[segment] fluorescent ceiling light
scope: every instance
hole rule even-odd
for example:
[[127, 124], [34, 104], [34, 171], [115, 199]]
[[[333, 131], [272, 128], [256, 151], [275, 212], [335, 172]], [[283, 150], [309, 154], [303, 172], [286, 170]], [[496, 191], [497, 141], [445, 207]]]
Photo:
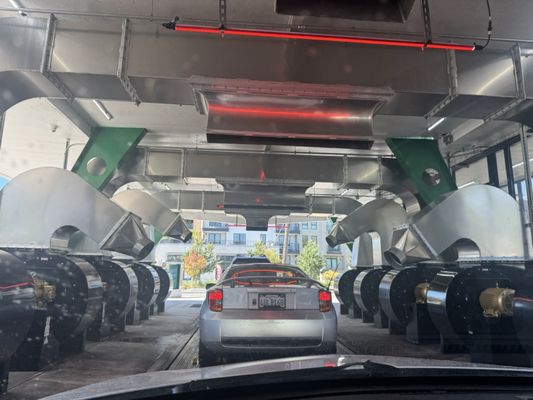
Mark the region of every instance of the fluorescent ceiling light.
[[478, 184], [477, 183], [476, 181], [471, 181], [469, 182], [468, 182], [460, 186], [457, 187], [460, 189], [474, 184]]
[[431, 131], [436, 127], [442, 123], [445, 119], [445, 117], [441, 118], [432, 124], [428, 127], [428, 131]]
[[93, 98], [93, 102], [96, 106], [101, 112], [105, 117], [105, 118], [109, 120], [113, 119], [113, 118], [112, 114], [108, 111], [100, 100], [94, 99]]
[[21, 10], [23, 7], [19, 0], [9, 0], [9, 2], [13, 8], [17, 9], [18, 11], [21, 16], [27, 16], [27, 14], [23, 11]]
[[[523, 160], [522, 162], [520, 162], [516, 164], [512, 165], [512, 168], [516, 168], [523, 165], [524, 164]], [[530, 157], [529, 162], [533, 161], [533, 158], [531, 158]]]

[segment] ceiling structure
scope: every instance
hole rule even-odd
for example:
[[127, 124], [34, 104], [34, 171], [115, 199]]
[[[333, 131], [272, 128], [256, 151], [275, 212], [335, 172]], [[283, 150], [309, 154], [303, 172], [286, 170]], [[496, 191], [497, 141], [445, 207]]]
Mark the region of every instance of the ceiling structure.
[[[10, 177], [38, 165], [64, 166], [67, 145], [67, 167], [72, 165], [95, 126], [144, 127], [148, 131], [139, 146], [144, 149], [186, 149], [234, 152], [238, 156], [249, 154], [294, 154], [314, 156], [391, 157], [391, 153], [383, 140], [388, 137], [432, 136], [440, 139], [442, 152], [452, 166], [491, 146], [517, 134], [521, 123], [532, 123], [530, 109], [533, 105], [533, 66], [529, 55], [533, 54], [533, 31], [528, 16], [533, 14], [533, 3], [527, 0], [512, 0], [492, 3], [493, 35], [489, 47], [471, 53], [335, 43], [298, 42], [289, 40], [223, 37], [170, 31], [160, 25], [179, 15], [179, 24], [212, 27], [219, 25], [219, 2], [215, 0], [156, 0], [149, 2], [131, 0], [74, 2], [67, 0], [19, 0], [26, 16], [21, 16], [8, 0], [0, 0], [0, 112], [6, 112], [0, 151], [0, 174]], [[234, 132], [252, 137], [264, 136], [280, 127], [267, 124], [277, 116], [269, 115], [264, 125], [251, 124], [246, 117], [227, 122], [212, 112], [241, 104], [264, 105], [265, 96], [276, 104], [321, 113], [331, 104], [345, 104], [347, 122], [331, 121], [338, 125], [320, 125], [320, 130], [345, 130], [372, 147], [349, 148], [315, 147], [304, 141], [274, 145], [233, 143], [209, 142], [208, 134]], [[276, 14], [275, 0], [255, 2], [253, 8], [244, 0], [228, 0], [226, 27], [423, 41], [424, 28], [419, 1], [415, 2], [405, 22], [368, 21]], [[487, 33], [487, 13], [485, 1], [430, 1], [433, 41], [463, 44], [483, 44]], [[127, 182], [132, 187], [140, 185], [153, 193], [171, 190], [228, 191], [228, 183], [205, 176], [192, 176], [186, 181], [156, 179], [148, 183]], [[328, 195], [350, 195], [375, 196], [375, 186], [354, 188], [329, 179], [308, 181], [302, 193], [319, 190]], [[457, 171], [457, 185], [488, 181], [485, 159]], [[289, 137], [297, 138], [302, 129], [315, 136], [315, 121], [303, 121], [306, 111], [289, 128]], [[518, 143], [511, 148], [515, 177], [523, 176], [522, 156]], [[498, 154], [500, 183], [506, 184], [502, 155]], [[369, 93], [380, 93], [379, 101], [368, 105]], [[300, 90], [304, 103], [289, 94]], [[93, 101], [97, 99], [109, 116]]]

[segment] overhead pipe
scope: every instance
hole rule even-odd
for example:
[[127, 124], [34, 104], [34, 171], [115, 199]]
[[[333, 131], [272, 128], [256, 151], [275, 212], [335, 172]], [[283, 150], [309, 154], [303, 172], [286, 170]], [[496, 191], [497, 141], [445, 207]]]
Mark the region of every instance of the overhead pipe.
[[192, 233], [185, 223], [181, 216], [177, 215], [164, 206], [162, 203], [149, 194], [141, 190], [125, 190], [114, 195], [111, 200], [122, 208], [131, 212], [138, 216], [142, 219], [143, 223], [154, 226], [163, 236], [167, 236], [178, 239], [184, 242], [190, 239]]
[[80, 231], [98, 244], [99, 249], [117, 252], [141, 259], [151, 252], [154, 244], [146, 235], [140, 218], [133, 214], [124, 210], [95, 189], [76, 174], [59, 168], [44, 167], [31, 170], [19, 175], [8, 182], [0, 193], [0, 248], [23, 248], [50, 249], [67, 251], [73, 234]]
[[471, 185], [445, 195], [425, 208], [408, 223], [395, 227], [391, 246], [385, 253], [385, 257], [390, 264], [397, 267], [425, 260], [442, 259], [449, 261], [464, 259], [488, 260], [515, 259], [519, 260], [524, 258], [520, 212], [517, 202], [505, 192], [500, 189], [487, 185]]

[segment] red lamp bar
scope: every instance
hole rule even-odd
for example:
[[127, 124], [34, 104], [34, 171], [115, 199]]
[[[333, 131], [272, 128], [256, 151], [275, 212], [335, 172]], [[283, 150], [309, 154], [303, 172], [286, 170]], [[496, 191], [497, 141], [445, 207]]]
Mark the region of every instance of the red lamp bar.
[[175, 30], [181, 32], [203, 33], [232, 36], [242, 36], [262, 38], [270, 38], [330, 42], [360, 44], [377, 45], [401, 47], [407, 47], [423, 49], [427, 48], [432, 49], [466, 51], [475, 51], [475, 45], [467, 45], [440, 43], [428, 43], [412, 41], [394, 40], [367, 38], [325, 35], [302, 33], [289, 33], [251, 30], [212, 28], [192, 26], [182, 26], [176, 25]]
[[233, 107], [211, 104], [213, 105], [209, 105], [209, 111], [213, 111], [217, 113], [244, 114], [258, 115], [263, 116], [272, 117], [276, 116], [280, 117], [299, 118], [340, 119], [347, 119], [352, 117], [352, 115], [347, 113], [340, 113], [316, 111], [317, 112], [305, 111], [294, 111], [258, 108], [237, 107]]

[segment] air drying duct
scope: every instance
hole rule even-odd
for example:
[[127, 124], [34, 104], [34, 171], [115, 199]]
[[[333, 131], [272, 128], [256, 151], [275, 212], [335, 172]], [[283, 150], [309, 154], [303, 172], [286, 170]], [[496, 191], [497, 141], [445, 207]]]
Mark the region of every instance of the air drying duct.
[[141, 218], [144, 223], [154, 226], [163, 236], [167, 236], [175, 238], [185, 242], [191, 237], [192, 233], [186, 225], [182, 218], [171, 211], [160, 202], [149, 194], [140, 190], [125, 190], [114, 195], [111, 200], [123, 208], [133, 213]]
[[389, 248], [390, 246], [394, 226], [407, 222], [407, 214], [403, 207], [392, 200], [386, 199], [377, 199], [366, 204], [358, 208], [340, 221], [335, 223], [326, 240], [329, 246], [334, 247], [340, 244], [352, 242], [358, 237], [365, 233], [375, 232], [379, 234], [380, 238], [382, 251]]
[[386, 259], [394, 266], [401, 266], [425, 260], [443, 258], [447, 261], [469, 258], [482, 259], [523, 259], [524, 255], [520, 213], [517, 202], [504, 191], [489, 185], [474, 185], [448, 193], [413, 217], [410, 223], [395, 227], [391, 248], [385, 252]]
[[124, 210], [95, 189], [76, 174], [57, 168], [46, 167], [31, 170], [17, 176], [8, 183], [0, 193], [0, 248], [33, 248], [67, 250], [71, 237], [75, 232], [80, 231], [96, 242], [101, 250], [114, 251], [141, 259], [149, 254], [154, 244], [146, 235], [140, 218]]

